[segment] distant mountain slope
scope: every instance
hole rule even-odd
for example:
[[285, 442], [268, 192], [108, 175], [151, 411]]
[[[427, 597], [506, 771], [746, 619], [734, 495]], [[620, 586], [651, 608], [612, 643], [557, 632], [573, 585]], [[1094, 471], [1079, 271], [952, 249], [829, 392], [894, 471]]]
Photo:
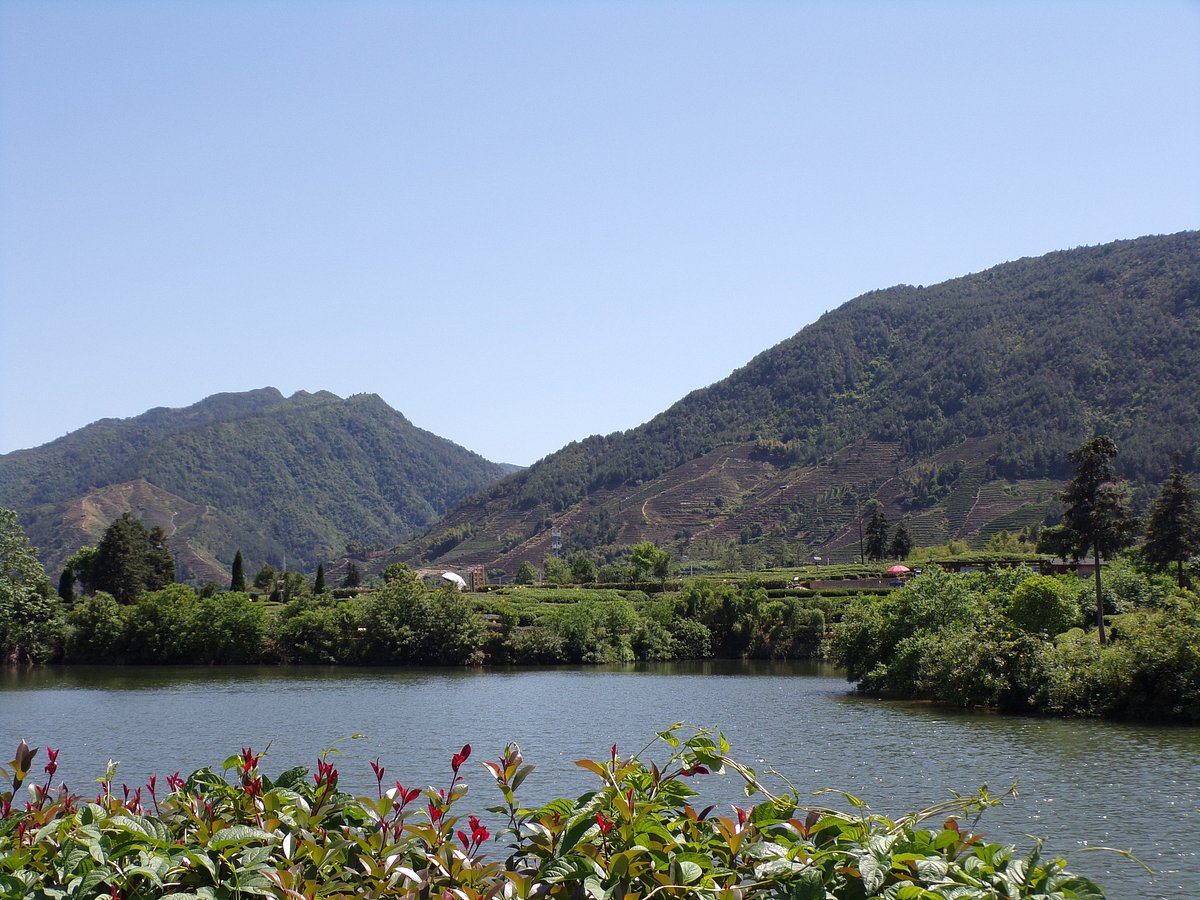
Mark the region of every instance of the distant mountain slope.
[[222, 577], [239, 546], [251, 566], [270, 561], [309, 569], [344, 553], [348, 542], [389, 546], [428, 526], [454, 504], [512, 471], [412, 425], [375, 395], [357, 395], [344, 400], [326, 392], [285, 397], [272, 387], [249, 392], [216, 395], [185, 409], [155, 409], [129, 420], [104, 419], [44, 446], [0, 456], [0, 505], [16, 509], [52, 573], [79, 545], [96, 541], [110, 520], [126, 510], [166, 529], [183, 576], [199, 580]]
[[1098, 429], [1116, 436], [1124, 475], [1143, 484], [1162, 478], [1172, 453], [1182, 451], [1191, 470], [1200, 465], [1200, 233], [1188, 232], [1065, 251], [1005, 264], [931, 287], [900, 286], [867, 294], [841, 306], [711, 387], [695, 391], [640, 428], [574, 443], [468, 501], [424, 537], [400, 551], [405, 558], [448, 564], [478, 563], [506, 567], [547, 552], [554, 529], [566, 547], [588, 548], [649, 538], [664, 543], [689, 539], [697, 552], [729, 540], [790, 546], [793, 553], [849, 552], [856, 504], [873, 495], [884, 501], [891, 521], [907, 516], [921, 539], [985, 538], [994, 531], [1040, 521], [1069, 467], [1066, 453]]

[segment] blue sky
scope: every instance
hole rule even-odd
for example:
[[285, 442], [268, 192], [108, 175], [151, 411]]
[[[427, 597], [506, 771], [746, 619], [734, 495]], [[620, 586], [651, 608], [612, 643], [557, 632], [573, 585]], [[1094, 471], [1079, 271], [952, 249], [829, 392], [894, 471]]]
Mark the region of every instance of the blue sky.
[[1200, 2], [839, 2], [743, 3], [27, 2], [0, 3], [0, 452], [39, 445], [93, 421], [257, 387], [377, 393], [416, 424], [499, 461], [527, 464], [577, 438], [634, 427], [862, 292], [899, 283], [926, 284], [1051, 250], [1200, 227]]

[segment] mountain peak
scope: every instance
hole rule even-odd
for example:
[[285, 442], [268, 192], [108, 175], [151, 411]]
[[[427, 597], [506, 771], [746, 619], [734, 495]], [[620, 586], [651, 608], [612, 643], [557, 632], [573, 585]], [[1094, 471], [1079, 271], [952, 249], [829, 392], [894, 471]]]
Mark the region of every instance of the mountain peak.
[[[1081, 248], [1018, 260], [931, 286], [901, 286], [869, 292], [832, 311], [706, 389], [695, 390], [638, 429], [572, 444], [495, 486], [406, 549], [407, 557], [443, 565], [484, 564], [514, 569], [523, 558], [540, 562], [557, 530], [566, 550], [598, 552], [649, 539], [691, 555], [758, 551], [777, 562], [796, 555], [857, 553], [851, 524], [867, 499], [880, 499], [892, 521], [909, 518], [909, 530], [925, 543], [957, 538], [980, 544], [998, 531], [1037, 525], [1052, 509], [1060, 480], [1070, 472], [1066, 454], [1100, 427], [1119, 439], [1123, 474], [1144, 488], [1164, 475], [1173, 452], [1190, 453], [1188, 468], [1200, 468], [1195, 436], [1200, 430], [1200, 307], [1185, 298], [1200, 294], [1200, 231]], [[461, 547], [443, 539], [456, 529], [476, 536]]]
[[[343, 400], [333, 393], [299, 391], [286, 398], [273, 386], [244, 392], [215, 394], [183, 409], [156, 408], [133, 418], [102, 420], [34, 450], [0, 456], [0, 505], [15, 509], [51, 571], [83, 544], [95, 543], [106, 525], [94, 511], [119, 508], [115, 498], [137, 497], [159, 519], [180, 523], [170, 542], [184, 578], [214, 581], [239, 547], [252, 565], [288, 563], [313, 570], [318, 562], [341, 556], [349, 543], [388, 548], [433, 523], [458, 501], [496, 481], [510, 470], [414, 426], [374, 394], [362, 394]], [[128, 485], [150, 486], [131, 493]]]

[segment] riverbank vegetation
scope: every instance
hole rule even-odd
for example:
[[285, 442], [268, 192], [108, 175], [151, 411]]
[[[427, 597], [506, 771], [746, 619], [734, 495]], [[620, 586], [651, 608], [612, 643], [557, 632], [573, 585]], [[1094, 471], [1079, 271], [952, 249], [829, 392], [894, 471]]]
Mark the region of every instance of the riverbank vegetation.
[[181, 584], [142, 594], [136, 602], [124, 605], [102, 592], [78, 600], [59, 619], [46, 657], [71, 663], [210, 664], [271, 663], [369, 665], [422, 665], [620, 663], [648, 660], [711, 658], [795, 659], [818, 655], [826, 632], [826, 614], [846, 604], [846, 598], [771, 597], [769, 590], [749, 582], [738, 585], [696, 580], [671, 593], [649, 595], [641, 590], [521, 588], [475, 596], [447, 587], [430, 588], [410, 574], [390, 580], [383, 587], [349, 597], [304, 593], [286, 602], [268, 603], [239, 592], [204, 596]]
[[1110, 629], [1104, 644], [1095, 625], [1095, 600], [1090, 583], [1074, 577], [1047, 577], [1022, 568], [956, 575], [935, 567], [887, 596], [858, 598], [834, 627], [828, 646], [831, 660], [844, 667], [861, 692], [879, 696], [937, 701], [964, 707], [986, 707], [1012, 712], [1200, 723], [1200, 599], [1168, 577], [1146, 571], [1127, 558], [1107, 565], [1102, 597], [1104, 618]]
[[[1040, 530], [1039, 548], [1078, 559], [1091, 551], [1094, 589], [1074, 574], [1073, 566], [1027, 554], [951, 556], [959, 574], [917, 550], [909, 555], [913, 566], [844, 565], [672, 579], [668, 554], [648, 541], [631, 547], [618, 584], [598, 582], [601, 570], [585, 558], [547, 558], [544, 573], [511, 584], [466, 594], [442, 578], [432, 587], [400, 562], [387, 567], [373, 585], [347, 576], [335, 590], [295, 572], [263, 567], [252, 581], [260, 594], [171, 584], [173, 568], [160, 534], [127, 515], [113, 522], [99, 547], [78, 550], [54, 593], [12, 511], [0, 513], [0, 651], [8, 663], [445, 665], [625, 663], [677, 659], [793, 659], [828, 655], [864, 693], [1026, 713], [1200, 722], [1200, 601], [1190, 587], [1200, 543], [1200, 518], [1190, 482], [1177, 464], [1147, 518], [1145, 544], [1128, 550], [1137, 525], [1112, 465], [1116, 444], [1098, 437], [1071, 454], [1078, 471], [1063, 495], [1062, 523]], [[244, 569], [236, 560], [230, 583], [246, 584]]]
[[[247, 748], [226, 760], [222, 774], [208, 769], [135, 788], [117, 787], [115, 764], [104, 774], [94, 800], [54, 783], [59, 751], [48, 748], [44, 779], [34, 774], [36, 751], [21, 743], [11, 769], [12, 790], [0, 795], [0, 895], [15, 898], [112, 898], [122, 900], [224, 898], [458, 897], [561, 898], [679, 897], [898, 898], [1104, 898], [1100, 886], [1067, 870], [1065, 859], [1045, 853], [1039, 841], [1024, 850], [986, 840], [976, 832], [977, 816], [1000, 801], [986, 790], [893, 820], [871, 813], [848, 794], [849, 813], [809, 802], [792, 790], [772, 792], [752, 769], [732, 759], [721, 735], [681, 732], [678, 725], [630, 756], [614, 745], [603, 758], [576, 763], [598, 778], [597, 789], [535, 807], [524, 807], [517, 791], [532, 768], [515, 745], [482, 764], [496, 791], [497, 805], [466, 814], [471, 745], [451, 754], [444, 786], [407, 787], [376, 760], [372, 795], [353, 797], [339, 789], [339, 770], [324, 753], [312, 778], [302, 767], [269, 778], [261, 754]], [[700, 800], [705, 780], [726, 774], [744, 781], [748, 803], [724, 813]], [[26, 779], [31, 785], [25, 803], [16, 795]]]

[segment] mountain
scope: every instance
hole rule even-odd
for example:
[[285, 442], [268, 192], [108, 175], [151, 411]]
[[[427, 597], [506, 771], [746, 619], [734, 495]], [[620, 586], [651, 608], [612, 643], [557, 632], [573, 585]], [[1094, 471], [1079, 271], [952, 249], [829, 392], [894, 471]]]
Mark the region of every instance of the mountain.
[[978, 545], [997, 532], [1037, 524], [1054, 508], [1056, 493], [1069, 473], [1068, 451], [1098, 431], [1114, 435], [1122, 449], [1118, 465], [1144, 496], [1166, 473], [1172, 453], [1183, 452], [1190, 471], [1200, 467], [1200, 232], [1187, 232], [1081, 248], [1016, 261], [930, 287], [897, 286], [853, 299], [710, 387], [695, 391], [638, 429], [580, 440], [466, 501], [427, 534], [396, 551], [400, 559], [443, 566], [478, 564], [513, 572], [522, 559], [540, 561], [558, 541], [565, 552], [588, 549], [601, 556], [620, 546], [650, 539], [701, 559], [734, 549], [769, 561], [798, 561], [814, 555], [845, 559], [858, 552], [858, 518], [868, 498], [879, 499], [892, 524], [903, 518], [919, 545], [958, 538]]
[[430, 526], [456, 503], [513, 471], [416, 427], [377, 396], [363, 393], [344, 400], [329, 392], [300, 392], [286, 398], [273, 387], [248, 392], [217, 394], [184, 409], [156, 408], [131, 419], [104, 419], [43, 446], [0, 455], [0, 505], [17, 510], [48, 571], [56, 574], [65, 559], [82, 545], [96, 543], [110, 521], [127, 511], [166, 531], [182, 579], [225, 581], [235, 550], [242, 549], [248, 567], [283, 563], [309, 571], [357, 546], [391, 546]]

